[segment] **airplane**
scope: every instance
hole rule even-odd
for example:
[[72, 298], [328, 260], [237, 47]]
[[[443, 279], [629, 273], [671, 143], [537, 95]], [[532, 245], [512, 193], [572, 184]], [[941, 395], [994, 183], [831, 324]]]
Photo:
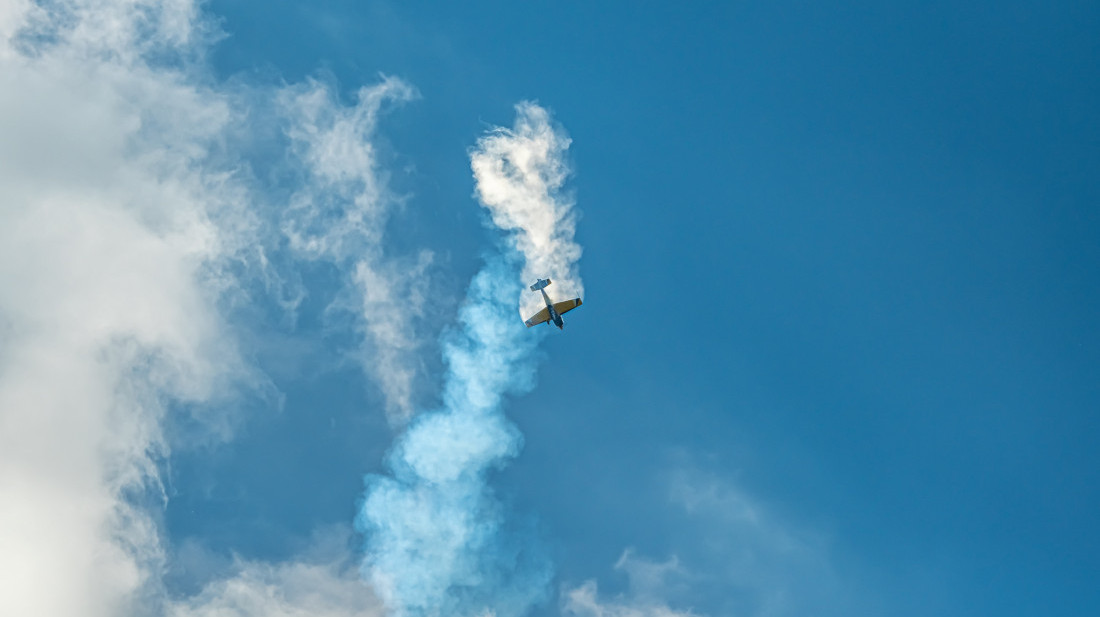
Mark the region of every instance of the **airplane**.
[[563, 314], [581, 305], [583, 301], [579, 298], [552, 303], [545, 291], [545, 287], [551, 284], [551, 279], [538, 279], [536, 283], [530, 286], [531, 291], [541, 291], [546, 306], [525, 322], [527, 328], [544, 322], [548, 324], [552, 323], [557, 326], [560, 330], [564, 328]]

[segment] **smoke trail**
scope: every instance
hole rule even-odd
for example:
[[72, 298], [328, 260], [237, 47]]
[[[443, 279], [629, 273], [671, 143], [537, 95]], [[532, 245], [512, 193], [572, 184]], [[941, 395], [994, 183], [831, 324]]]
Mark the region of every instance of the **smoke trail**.
[[522, 292], [520, 272], [528, 279], [533, 268], [554, 268], [550, 272], [580, 289], [575, 263], [581, 251], [573, 242], [573, 204], [558, 194], [566, 175], [563, 158], [569, 142], [563, 131], [551, 125], [549, 112], [532, 103], [519, 104], [515, 129], [496, 129], [481, 140], [471, 156], [479, 197], [498, 227], [513, 232], [505, 240], [505, 254], [492, 258], [474, 279], [459, 315], [459, 330], [443, 346], [447, 366], [442, 409], [419, 417], [398, 441], [388, 458], [389, 476], [368, 476], [366, 496], [356, 524], [368, 539], [364, 572], [395, 617], [522, 615], [544, 596], [551, 574], [550, 564], [530, 546], [506, 539], [503, 508], [487, 484], [486, 474], [505, 465], [522, 447], [522, 436], [502, 412], [503, 395], [527, 392], [534, 383], [536, 337], [516, 317], [516, 298]]
[[[516, 232], [507, 239], [511, 248], [523, 255], [522, 280], [529, 283], [538, 278], [551, 278], [556, 294], [564, 298], [583, 296], [583, 285], [576, 268], [583, 249], [574, 241], [575, 225], [574, 203], [570, 195], [560, 192], [569, 172], [564, 155], [571, 142], [565, 133], [552, 125], [548, 111], [532, 102], [522, 102], [516, 106], [517, 118], [513, 129], [497, 128], [478, 141], [478, 148], [471, 153], [471, 163], [477, 184], [476, 189], [480, 203], [490, 211], [494, 225], [504, 230]], [[542, 307], [539, 297], [531, 293], [520, 297], [521, 314], [526, 316]]]

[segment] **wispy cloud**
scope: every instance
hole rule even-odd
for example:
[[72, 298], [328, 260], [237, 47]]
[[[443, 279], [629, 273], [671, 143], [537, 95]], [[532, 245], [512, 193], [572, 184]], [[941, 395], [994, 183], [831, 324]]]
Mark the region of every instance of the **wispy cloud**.
[[596, 581], [590, 580], [575, 588], [564, 591], [562, 597], [562, 614], [568, 617], [694, 617], [698, 615], [690, 610], [677, 610], [670, 607], [666, 598], [669, 578], [683, 575], [683, 571], [676, 558], [672, 558], [665, 562], [655, 562], [635, 555], [633, 551], [627, 549], [615, 565], [615, 569], [624, 572], [628, 578], [628, 591], [609, 598], [601, 598]]
[[233, 575], [217, 578], [193, 596], [164, 601], [160, 612], [168, 617], [383, 617], [383, 606], [359, 577], [356, 569], [347, 563], [346, 556], [336, 555], [328, 559], [301, 560], [275, 564], [238, 560], [233, 566]]
[[694, 568], [702, 572], [693, 583], [699, 587], [722, 591], [725, 609], [748, 615], [774, 616], [800, 615], [813, 610], [830, 614], [846, 614], [846, 601], [833, 563], [828, 538], [824, 533], [786, 518], [728, 478], [689, 460], [682, 462], [665, 476], [670, 503], [681, 510], [688, 528], [697, 529], [698, 536], [683, 539], [684, 549], [691, 552]]
[[333, 306], [356, 314], [364, 342], [358, 354], [361, 365], [382, 390], [391, 421], [402, 424], [414, 413], [414, 388], [419, 371], [416, 354], [423, 343], [416, 326], [421, 325], [427, 299], [428, 271], [434, 256], [426, 249], [413, 256], [396, 257], [385, 254], [383, 243], [387, 222], [398, 198], [391, 193], [373, 141], [379, 116], [387, 104], [404, 102], [417, 96], [413, 88], [401, 80], [389, 76], [376, 85], [359, 89], [355, 106], [343, 105], [329, 86], [316, 80], [286, 88], [278, 98], [289, 123], [287, 133], [304, 175], [283, 216], [282, 229], [294, 251], [308, 258], [332, 263], [343, 269], [351, 296]]
[[680, 455], [658, 479], [664, 486], [671, 514], [678, 519], [667, 542], [675, 553], [663, 561], [654, 561], [627, 548], [613, 569], [626, 577], [626, 589], [615, 593], [601, 593], [601, 586], [595, 579], [562, 589], [561, 612], [568, 617], [697, 617], [701, 615], [741, 615], [759, 617], [778, 617], [811, 614], [844, 615], [856, 613], [850, 592], [841, 585], [825, 534], [785, 518], [724, 474], [718, 473], [692, 456]]
[[290, 200], [283, 227], [292, 247], [314, 258], [340, 261], [353, 260], [364, 252], [380, 252], [386, 223], [395, 198], [386, 187], [386, 176], [377, 159], [376, 147], [372, 141], [384, 104], [410, 100], [416, 95], [415, 90], [400, 79], [389, 77], [374, 86], [359, 88], [356, 105], [342, 105], [329, 85], [316, 80], [283, 89], [279, 94], [279, 101], [290, 122], [287, 131], [293, 151], [301, 162], [305, 178]]
[[189, 539], [173, 547], [170, 578], [193, 590], [199, 584], [198, 590], [186, 593], [163, 593], [155, 598], [149, 613], [171, 617], [382, 617], [384, 613], [381, 603], [366, 583], [359, 577], [353, 553], [348, 549], [352, 531], [347, 524], [314, 529], [307, 543], [300, 546], [293, 560], [275, 563], [244, 559], [236, 555], [225, 555], [220, 548], [207, 546], [201, 539]]

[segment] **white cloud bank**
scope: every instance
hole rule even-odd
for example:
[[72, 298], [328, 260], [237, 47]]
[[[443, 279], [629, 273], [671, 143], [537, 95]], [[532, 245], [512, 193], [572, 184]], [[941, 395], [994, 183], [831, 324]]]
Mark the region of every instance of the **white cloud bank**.
[[[377, 615], [374, 596], [344, 570], [317, 564], [246, 564], [234, 578], [214, 582], [195, 598], [168, 601], [160, 582], [168, 551], [149, 507], [165, 503], [158, 466], [170, 453], [164, 425], [169, 414], [190, 413], [215, 439], [229, 437], [234, 397], [267, 382], [241, 358], [226, 308], [248, 300], [240, 276], [270, 276], [263, 254], [286, 241], [300, 254], [337, 263], [360, 293], [365, 335], [389, 372], [377, 374], [398, 415], [409, 407], [412, 376], [403, 352], [416, 346], [409, 326], [393, 311], [396, 301], [419, 294], [414, 277], [397, 277], [399, 265], [385, 259], [379, 247], [386, 194], [370, 149], [374, 119], [383, 100], [408, 98], [410, 90], [395, 79], [362, 91], [358, 106], [342, 107], [315, 83], [282, 92], [289, 135], [309, 177], [283, 222], [284, 241], [269, 234], [280, 222], [266, 220], [246, 169], [233, 153], [233, 136], [248, 131], [251, 109], [210, 77], [201, 63], [212, 33], [194, 0], [61, 0], [0, 2], [0, 582], [0, 615], [109, 617], [170, 610], [172, 615]], [[335, 220], [311, 214], [346, 203]], [[427, 256], [411, 260], [423, 271]]]
[[[140, 59], [142, 50], [164, 54], [181, 52], [196, 28], [191, 3], [51, 3], [49, 10], [28, 3], [6, 4], [0, 18], [0, 339], [0, 581], [0, 615], [117, 615], [135, 613], [145, 588], [161, 569], [164, 558], [159, 531], [139, 501], [160, 491], [156, 462], [168, 452], [161, 426], [169, 402], [207, 403], [230, 396], [236, 387], [258, 383], [239, 357], [219, 310], [226, 282], [224, 267], [250, 239], [250, 222], [230, 170], [215, 161], [221, 131], [234, 117], [225, 99], [194, 83], [184, 61], [155, 71]], [[227, 426], [211, 415], [216, 433]]]

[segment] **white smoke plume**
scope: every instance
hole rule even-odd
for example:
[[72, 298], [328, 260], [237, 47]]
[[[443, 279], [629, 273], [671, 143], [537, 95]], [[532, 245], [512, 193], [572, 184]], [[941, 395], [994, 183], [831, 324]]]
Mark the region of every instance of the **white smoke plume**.
[[[521, 279], [528, 286], [540, 278], [551, 278], [553, 297], [564, 299], [583, 296], [583, 285], [576, 268], [583, 249], [574, 241], [576, 217], [572, 196], [562, 190], [570, 172], [565, 154], [571, 141], [564, 131], [552, 123], [549, 112], [533, 102], [525, 101], [516, 105], [517, 116], [513, 128], [497, 128], [481, 138], [470, 156], [476, 183], [476, 193], [480, 202], [490, 212], [494, 226], [511, 233], [508, 238], [509, 244], [523, 256]], [[520, 299], [520, 313], [527, 318], [542, 306], [541, 296], [524, 293]]]
[[416, 418], [388, 456], [390, 475], [367, 477], [367, 494], [357, 523], [368, 539], [364, 572], [394, 617], [482, 616], [510, 617], [524, 614], [544, 597], [552, 570], [531, 541], [511, 542], [502, 507], [488, 484], [488, 475], [518, 454], [523, 438], [502, 411], [504, 395], [527, 392], [534, 384], [536, 332], [528, 331], [516, 316], [516, 299], [531, 271], [561, 278], [580, 290], [576, 261], [581, 251], [573, 242], [573, 203], [559, 194], [565, 177], [565, 151], [569, 141], [562, 130], [552, 127], [549, 113], [531, 102], [518, 105], [516, 130], [496, 129], [470, 154], [479, 193], [495, 224], [506, 232], [505, 255], [491, 260], [474, 279], [460, 313], [460, 328], [445, 344], [444, 356], [447, 366], [442, 409]]

